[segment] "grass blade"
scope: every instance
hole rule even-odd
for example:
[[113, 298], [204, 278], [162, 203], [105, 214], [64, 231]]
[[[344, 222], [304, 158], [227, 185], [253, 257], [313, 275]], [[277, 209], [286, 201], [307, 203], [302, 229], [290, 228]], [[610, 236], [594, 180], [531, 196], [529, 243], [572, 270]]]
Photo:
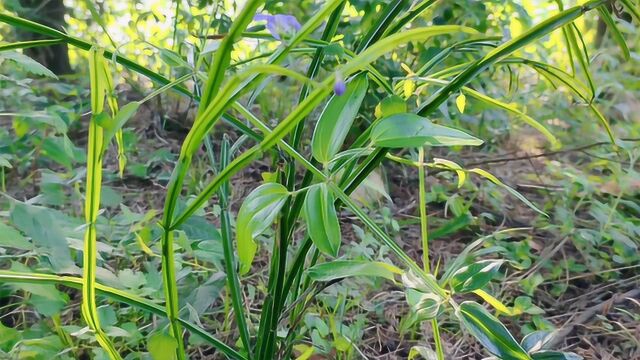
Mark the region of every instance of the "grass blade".
[[500, 60], [534, 41], [575, 20], [586, 12], [604, 4], [607, 0], [590, 0], [580, 6], [576, 6], [561, 12], [533, 27], [519, 36], [509, 40], [490, 52], [482, 58], [474, 63], [457, 76], [446, 86], [440, 89], [419, 109], [418, 113], [423, 116], [429, 114], [436, 109], [454, 93], [460, 90], [460, 88], [475, 78], [481, 73]]
[[623, 58], [628, 61], [630, 58], [630, 51], [628, 46], [622, 34], [618, 28], [613, 18], [609, 12], [606, 6], [601, 6], [597, 8], [601, 18], [607, 26], [610, 32], [613, 39], [619, 46], [622, 52]]

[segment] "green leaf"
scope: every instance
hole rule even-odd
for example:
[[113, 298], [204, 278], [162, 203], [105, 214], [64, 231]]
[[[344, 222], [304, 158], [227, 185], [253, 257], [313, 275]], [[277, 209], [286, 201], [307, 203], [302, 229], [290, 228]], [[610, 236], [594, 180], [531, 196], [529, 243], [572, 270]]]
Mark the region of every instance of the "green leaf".
[[156, 47], [159, 51], [159, 55], [162, 61], [166, 64], [173, 68], [181, 67], [185, 67], [190, 68], [190, 65], [183, 59], [181, 55], [173, 51], [163, 48]]
[[489, 260], [482, 260], [461, 268], [454, 273], [450, 281], [451, 288], [457, 293], [463, 293], [472, 291], [484, 287], [497, 273], [503, 261]]
[[315, 159], [323, 163], [328, 163], [340, 150], [356, 116], [368, 89], [368, 82], [366, 73], [361, 73], [355, 77], [348, 83], [345, 93], [339, 96], [335, 95], [329, 100], [322, 113], [316, 125], [312, 140], [312, 153]]
[[545, 351], [541, 351], [531, 355], [533, 360], [581, 360], [584, 358], [572, 352], [567, 352]]
[[393, 115], [382, 119], [372, 128], [371, 137], [374, 146], [378, 147], [395, 148], [419, 147], [424, 145], [433, 146], [448, 146], [467, 145], [474, 146], [481, 145], [484, 141], [462, 131], [453, 128], [435, 124], [423, 117], [409, 113]]
[[304, 203], [304, 214], [307, 225], [308, 232], [315, 246], [323, 253], [330, 256], [337, 257], [341, 242], [341, 233], [340, 226], [334, 205], [334, 197], [325, 184], [320, 184], [310, 188], [307, 192]]
[[253, 239], [259, 235], [268, 227], [272, 224], [289, 195], [289, 193], [285, 187], [277, 183], [268, 183], [260, 186], [252, 191], [247, 197], [243, 203], [238, 213], [236, 228], [237, 238], [238, 253], [240, 265], [240, 274], [246, 274], [250, 269], [254, 257], [257, 250], [257, 245]]
[[425, 293], [415, 289], [409, 288], [405, 290], [406, 299], [412, 310], [415, 315], [414, 321], [420, 322], [421, 321], [434, 319], [438, 316], [443, 301], [441, 297], [433, 293]]
[[376, 106], [375, 110], [375, 114], [376, 118], [382, 118], [401, 113], [407, 113], [407, 105], [405, 101], [400, 97], [396, 95], [390, 95], [384, 99]]
[[489, 313], [480, 305], [474, 302], [466, 301], [459, 305], [457, 315], [467, 330], [491, 353], [501, 359], [506, 360], [530, 360], [531, 358], [525, 351], [516, 341], [503, 324], [499, 320]]
[[420, 358], [426, 360], [437, 360], [438, 356], [435, 351], [434, 351], [430, 348], [423, 346], [413, 346], [410, 350], [409, 354], [408, 355], [408, 360], [414, 360]]
[[17, 52], [13, 51], [8, 51], [0, 53], [0, 64], [4, 58], [10, 60], [21, 66], [22, 68], [30, 73], [37, 75], [40, 75], [52, 78], [57, 79], [57, 76], [47, 68], [31, 58], [27, 56]]
[[601, 18], [608, 28], [613, 39], [618, 45], [622, 51], [623, 57], [627, 62], [630, 58], [630, 51], [622, 34], [618, 28], [613, 18], [610, 14], [609, 11], [605, 5], [604, 5], [597, 8]]
[[545, 331], [541, 330], [539, 331], [535, 331], [526, 335], [521, 341], [521, 345], [526, 351], [531, 352], [536, 352], [545, 349], [544, 345], [551, 340], [552, 336], [553, 336], [553, 332]]
[[[117, 114], [113, 118], [109, 117], [98, 122], [98, 125], [104, 129], [103, 152], [108, 147], [110, 142], [119, 130], [121, 130], [124, 125], [137, 111], [141, 104], [140, 102], [135, 101], [127, 104], [118, 110]], [[97, 117], [95, 121], [98, 121]]]
[[505, 184], [492, 174], [482, 169], [476, 168], [467, 170], [479, 175], [485, 178], [506, 190], [514, 196], [524, 203], [533, 210], [544, 216], [548, 215], [542, 211], [525, 197], [517, 191], [509, 186]]
[[46, 208], [29, 205], [22, 203], [16, 202], [11, 212], [11, 219], [13, 224], [18, 229], [28, 236], [37, 247], [43, 250], [50, 262], [54, 271], [61, 272], [75, 272], [76, 267], [71, 257], [67, 241], [59, 226], [54, 219], [55, 212]]
[[176, 340], [172, 336], [162, 333], [156, 333], [150, 337], [147, 346], [149, 352], [154, 360], [168, 360], [175, 359], [176, 350], [178, 345]]
[[402, 270], [390, 264], [382, 262], [377, 262], [362, 260], [337, 260], [316, 265], [307, 270], [309, 278], [315, 281], [331, 281], [337, 279], [357, 276], [380, 277], [394, 281], [396, 275], [401, 274]]
[[0, 247], [9, 247], [18, 249], [23, 250], [32, 250], [33, 246], [20, 232], [13, 228], [1, 222], [0, 223]]

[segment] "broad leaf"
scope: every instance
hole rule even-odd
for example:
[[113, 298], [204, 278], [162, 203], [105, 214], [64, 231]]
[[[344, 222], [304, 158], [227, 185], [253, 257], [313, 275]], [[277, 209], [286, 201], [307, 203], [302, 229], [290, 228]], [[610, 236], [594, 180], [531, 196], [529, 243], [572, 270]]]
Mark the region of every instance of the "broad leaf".
[[501, 322], [495, 317], [489, 313], [480, 305], [474, 302], [468, 301], [461, 303], [456, 314], [466, 329], [491, 353], [501, 359], [506, 360], [530, 360], [531, 358], [526, 352], [518, 343]]
[[309, 278], [315, 281], [329, 281], [342, 278], [358, 276], [379, 277], [385, 278], [393, 281], [396, 275], [401, 274], [402, 270], [390, 264], [382, 262], [378, 262], [359, 260], [337, 260], [316, 265], [307, 270]]
[[257, 245], [253, 239], [259, 235], [268, 227], [273, 223], [280, 210], [284, 204], [289, 194], [285, 187], [276, 183], [267, 183], [253, 190], [247, 197], [243, 203], [238, 213], [237, 222], [237, 243], [241, 274], [246, 274], [249, 270], [257, 249]]
[[497, 273], [503, 261], [489, 260], [482, 260], [461, 268], [454, 273], [450, 281], [451, 288], [457, 293], [463, 293], [473, 291], [484, 287]]
[[9, 51], [0, 53], [0, 63], [2, 63], [2, 60], [7, 59], [12, 61], [16, 63], [28, 72], [36, 75], [40, 75], [52, 78], [57, 79], [57, 76], [50, 70], [41, 64], [29, 57], [20, 53], [13, 51]]
[[168, 360], [175, 359], [175, 352], [178, 345], [176, 340], [172, 336], [162, 333], [156, 333], [150, 337], [147, 345], [149, 353], [154, 360]]
[[37, 251], [45, 254], [51, 264], [54, 271], [61, 272], [70, 272], [74, 273], [76, 268], [69, 251], [69, 245], [55, 218], [55, 212], [49, 209], [16, 202], [11, 212], [11, 218], [13, 225], [29, 237], [38, 249]]
[[382, 100], [375, 108], [375, 118], [382, 118], [401, 113], [407, 113], [407, 105], [405, 101], [400, 97], [396, 95], [391, 95]]
[[0, 247], [9, 247], [18, 249], [23, 250], [32, 250], [33, 246], [20, 232], [13, 228], [1, 222], [0, 223]]
[[320, 184], [310, 188], [307, 192], [304, 203], [304, 214], [307, 225], [308, 232], [315, 246], [322, 252], [327, 255], [335, 257], [338, 253], [341, 242], [341, 232], [339, 223], [334, 205], [334, 197], [325, 184]]
[[366, 93], [368, 86], [367, 75], [363, 72], [348, 83], [345, 93], [339, 96], [335, 95], [329, 100], [318, 121], [312, 139], [312, 153], [314, 158], [322, 163], [328, 163], [340, 150], [356, 116]]
[[409, 113], [397, 114], [381, 119], [373, 128], [371, 134], [371, 139], [375, 147], [398, 148], [403, 148], [418, 147], [426, 145], [431, 146], [451, 146], [464, 145], [475, 146], [483, 144], [483, 140], [477, 138], [462, 131], [453, 128], [435, 124], [423, 117]]

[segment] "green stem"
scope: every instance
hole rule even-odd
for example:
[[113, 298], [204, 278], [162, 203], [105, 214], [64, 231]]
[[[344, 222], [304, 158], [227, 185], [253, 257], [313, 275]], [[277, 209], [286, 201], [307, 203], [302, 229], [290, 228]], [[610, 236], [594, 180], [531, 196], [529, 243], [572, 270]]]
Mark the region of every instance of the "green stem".
[[[424, 147], [420, 147], [418, 150], [418, 159], [417, 166], [419, 174], [419, 206], [421, 229], [421, 235], [423, 255], [423, 268], [426, 273], [430, 273], [429, 243], [428, 240], [428, 219], [426, 199], [426, 173], [424, 165], [425, 161], [425, 154]], [[444, 360], [444, 352], [437, 319], [435, 318], [431, 320], [437, 357], [438, 360]]]
[[[237, 265], [233, 250], [233, 239], [231, 229], [230, 213], [228, 201], [230, 189], [229, 188], [229, 182], [228, 180], [223, 183], [219, 192], [220, 204], [222, 209], [221, 216], [221, 232], [223, 243], [223, 249], [225, 261], [225, 270], [227, 274], [227, 284], [230, 290], [232, 304], [239, 330], [242, 343], [248, 354], [249, 359], [253, 358], [252, 354], [249, 333], [249, 328], [246, 319], [242, 299], [242, 293], [239, 278], [237, 271]], [[227, 166], [231, 156], [229, 153], [229, 140], [225, 137], [222, 143], [220, 154], [220, 167], [223, 168]], [[211, 157], [213, 157], [212, 151], [208, 148]]]

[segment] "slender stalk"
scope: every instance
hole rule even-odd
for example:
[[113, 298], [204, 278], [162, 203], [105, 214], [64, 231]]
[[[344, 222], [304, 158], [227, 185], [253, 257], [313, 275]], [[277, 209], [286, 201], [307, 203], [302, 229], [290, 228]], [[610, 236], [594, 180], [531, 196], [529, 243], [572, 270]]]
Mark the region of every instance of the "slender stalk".
[[[222, 209], [221, 214], [221, 232], [223, 243], [223, 249], [225, 261], [225, 270], [227, 274], [227, 284], [229, 288], [232, 302], [233, 309], [236, 319], [242, 343], [248, 354], [250, 360], [253, 356], [250, 342], [249, 331], [249, 327], [246, 320], [242, 299], [242, 291], [237, 270], [237, 262], [233, 250], [233, 240], [232, 236], [229, 203], [228, 199], [230, 195], [229, 181], [227, 180], [222, 185], [219, 192], [220, 205]], [[229, 150], [229, 140], [225, 137], [223, 140], [220, 153], [220, 167], [223, 168], [227, 166], [231, 157]]]
[[114, 345], [101, 328], [100, 322], [97, 310], [96, 297], [97, 247], [97, 234], [96, 223], [100, 205], [102, 172], [103, 146], [104, 136], [102, 127], [98, 126], [96, 117], [103, 112], [105, 99], [106, 81], [105, 75], [106, 67], [104, 60], [97, 49], [92, 49], [90, 58], [91, 109], [93, 114], [89, 122], [89, 129], [87, 149], [87, 169], [84, 211], [86, 226], [84, 238], [83, 257], [83, 278], [81, 312], [89, 328], [95, 332], [96, 339], [100, 345], [107, 353], [110, 358], [117, 360], [121, 358]]
[[424, 165], [425, 155], [424, 147], [420, 147], [418, 150], [418, 163], [417, 163], [419, 179], [419, 208], [421, 228], [421, 237], [423, 254], [422, 256], [424, 272], [430, 273], [429, 245], [428, 240], [428, 220], [426, 200], [426, 188], [425, 169]]
[[[425, 160], [425, 154], [424, 147], [420, 147], [418, 150], [418, 161], [417, 165], [419, 174], [419, 206], [421, 230], [421, 235], [423, 255], [423, 268], [426, 273], [430, 273], [429, 243], [428, 238], [428, 219], [426, 199], [426, 170], [424, 166]], [[440, 335], [438, 322], [435, 318], [431, 320], [431, 324], [433, 331], [437, 357], [438, 360], [444, 360], [444, 351]]]

